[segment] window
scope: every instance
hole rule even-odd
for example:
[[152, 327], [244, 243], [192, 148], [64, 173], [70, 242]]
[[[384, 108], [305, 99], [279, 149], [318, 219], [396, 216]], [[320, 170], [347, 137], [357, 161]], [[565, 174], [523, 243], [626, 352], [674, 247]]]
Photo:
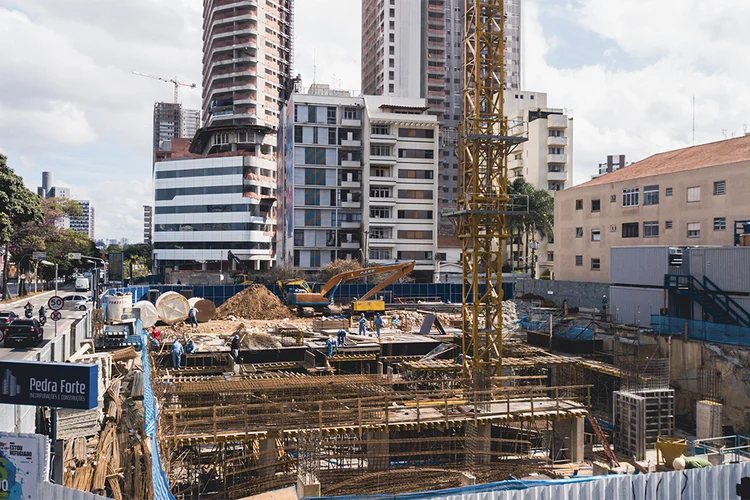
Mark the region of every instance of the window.
[[665, 189], [665, 196], [669, 197], [673, 196], [673, 188], [670, 187]]
[[591, 201], [591, 212], [600, 212], [601, 208], [601, 201], [598, 199]]
[[577, 199], [575, 202], [575, 209], [578, 210], [582, 210], [583, 208], [583, 200], [581, 199]]
[[390, 93], [394, 93], [395, 91], [395, 85], [393, 84], [389, 84], [389, 91]]
[[632, 188], [628, 189], [622, 189], [622, 206], [624, 207], [639, 206], [639, 188]]
[[300, 143], [303, 142], [303, 128], [300, 126], [295, 126], [294, 129], [294, 142]]
[[714, 185], [714, 195], [724, 195], [726, 192], [726, 181], [721, 180], [723, 181], [718, 181], [714, 182], [713, 187]]
[[304, 171], [304, 183], [307, 185], [325, 185], [326, 170], [319, 168], [305, 168]]
[[404, 149], [398, 148], [398, 158], [407, 158], [430, 159], [434, 158], [434, 150], [409, 149]]
[[700, 236], [700, 223], [694, 222], [696, 223], [688, 223], [687, 226], [687, 237], [690, 238], [699, 238]]
[[632, 223], [622, 223], [622, 238], [635, 238], [639, 237], [639, 223], [636, 222]]
[[381, 219], [390, 219], [390, 208], [386, 207], [370, 207], [370, 218]]
[[592, 230], [591, 233], [591, 241], [601, 241], [601, 235], [600, 230]]
[[391, 33], [389, 35], [389, 42], [394, 43], [395, 43], [395, 34]]
[[581, 255], [576, 255], [575, 258], [575, 265], [578, 266], [583, 266], [583, 256]]
[[672, 229], [673, 227], [673, 223], [670, 219], [669, 221], [665, 221], [665, 229]]
[[327, 110], [327, 123], [330, 125], [334, 125], [336, 124], [337, 116], [336, 108], [334, 107], [328, 107]]
[[400, 251], [396, 253], [399, 260], [432, 260], [433, 256], [431, 251]]
[[615, 194], [610, 196], [610, 201], [611, 203], [615, 203], [617, 199]]
[[643, 189], [644, 202], [644, 206], [647, 205], [659, 205], [659, 185], [653, 185], [651, 186], [645, 186]]
[[294, 230], [294, 245], [297, 246], [304, 246], [304, 231], [302, 230]]
[[328, 144], [336, 144], [337, 140], [336, 139], [336, 129], [334, 128], [329, 128], [328, 131]]
[[410, 231], [402, 230], [398, 230], [398, 239], [426, 239], [428, 240], [433, 238], [433, 232], [428, 230], [426, 231], [420, 231], [408, 230]]
[[305, 205], [310, 206], [316, 206], [320, 205], [320, 189], [305, 189]]
[[371, 248], [369, 251], [369, 260], [391, 260], [391, 249], [387, 248]]
[[721, 217], [719, 218], [714, 218], [714, 231], [721, 231], [726, 230], [726, 219], [725, 217]]
[[304, 148], [305, 152], [305, 164], [316, 165], [325, 165], [326, 155], [326, 148], [321, 148], [308, 147]]
[[321, 210], [304, 210], [304, 226], [321, 226]]
[[429, 190], [406, 190], [398, 189], [398, 199], [433, 199], [433, 191]]
[[[417, 179], [434, 179], [434, 172], [431, 170], [422, 170], [402, 169], [398, 169], [398, 178]], [[449, 180], [449, 176], [444, 176], [444, 180]], [[458, 180], [455, 179], [456, 175], [453, 180]]]
[[549, 262], [553, 262], [554, 260], [554, 252], [550, 251], [548, 252], [547, 253], [547, 261]]
[[371, 167], [371, 177], [390, 177], [391, 173], [391, 171], [390, 167], [387, 167], [380, 166], [376, 167]]
[[392, 156], [392, 151], [391, 146], [385, 145], [381, 145], [371, 144], [371, 150], [370, 152], [371, 156]]
[[391, 228], [370, 228], [370, 232], [369, 237], [372, 239], [391, 239]]
[[610, 232], [617, 232], [617, 225], [611, 225], [610, 228]]
[[576, 238], [582, 238], [583, 236], [583, 228], [581, 227], [577, 227], [576, 230]]
[[343, 119], [348, 120], [358, 120], [360, 119], [359, 114], [359, 110], [355, 108], [345, 108], [344, 112]]
[[391, 188], [387, 187], [370, 187], [370, 198], [388, 198], [392, 197]]
[[560, 154], [558, 155], [564, 154], [564, 149], [561, 147], [548, 147], [548, 154], [552, 155], [555, 154]]
[[649, 221], [643, 223], [643, 235], [645, 238], [652, 237], [659, 237], [659, 221]]
[[688, 203], [695, 202], [699, 202], [700, 200], [700, 188], [701, 187], [697, 186], [695, 187], [691, 187], [687, 188], [687, 201]]
[[434, 129], [427, 129], [405, 128], [399, 128], [399, 137], [425, 138], [434, 138]]
[[371, 131], [372, 135], [389, 135], [390, 133], [390, 126], [386, 125], [374, 125], [371, 127]]
[[433, 220], [433, 212], [430, 210], [398, 210], [398, 219], [418, 219]]
[[598, 258], [592, 258], [591, 261], [591, 270], [595, 270], [596, 271], [600, 270], [600, 259]]

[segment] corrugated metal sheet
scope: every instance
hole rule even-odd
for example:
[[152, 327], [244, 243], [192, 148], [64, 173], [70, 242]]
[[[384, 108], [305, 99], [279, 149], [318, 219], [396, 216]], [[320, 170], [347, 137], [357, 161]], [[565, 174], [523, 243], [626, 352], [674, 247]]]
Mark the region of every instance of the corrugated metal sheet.
[[[527, 489], [508, 490], [509, 482], [503, 482], [448, 490], [388, 496], [395, 499], [413, 500], [429, 498], [443, 500], [559, 500], [563, 499], [586, 500], [731, 500], [737, 499], [736, 488], [742, 478], [750, 475], [750, 462], [690, 470], [636, 475], [620, 475], [600, 476], [591, 479], [581, 478], [578, 482], [566, 481], [550, 481], [549, 485], [532, 487]], [[356, 497], [362, 499], [386, 498], [383, 496], [365, 496]]]
[[106, 500], [107, 497], [105, 497], [91, 493], [65, 487], [60, 485], [47, 482], [42, 482], [39, 486], [38, 493], [40, 499], [71, 500]]
[[697, 247], [686, 250], [690, 274], [700, 280], [706, 276], [725, 292], [750, 293], [750, 247]]
[[663, 287], [664, 283], [664, 275], [668, 273], [668, 246], [635, 246], [633, 247], [613, 247], [610, 251], [610, 283], [617, 285], [633, 285]]
[[632, 287], [610, 286], [610, 312], [618, 322], [629, 325], [643, 325], [648, 326], [651, 321], [651, 315], [660, 313], [660, 309], [664, 306], [664, 290], [660, 288], [640, 288]]

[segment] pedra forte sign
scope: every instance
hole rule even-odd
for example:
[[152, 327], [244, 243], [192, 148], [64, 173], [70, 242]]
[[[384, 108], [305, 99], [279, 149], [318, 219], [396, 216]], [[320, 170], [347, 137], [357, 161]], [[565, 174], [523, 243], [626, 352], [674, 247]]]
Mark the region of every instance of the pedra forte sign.
[[98, 391], [98, 368], [96, 364], [83, 364], [38, 362], [0, 361], [0, 403], [79, 409], [91, 409], [97, 407]]

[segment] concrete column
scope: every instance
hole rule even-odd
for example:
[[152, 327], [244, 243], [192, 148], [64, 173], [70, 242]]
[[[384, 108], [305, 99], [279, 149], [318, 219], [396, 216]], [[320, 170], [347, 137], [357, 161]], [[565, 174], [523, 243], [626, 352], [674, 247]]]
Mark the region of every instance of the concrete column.
[[369, 431], [367, 435], [366, 451], [368, 460], [368, 471], [377, 471], [388, 470], [390, 461], [389, 452], [389, 431]]
[[481, 421], [477, 423], [477, 435], [476, 458], [477, 464], [489, 464], [491, 460], [490, 450], [491, 452], [491, 431], [492, 425], [488, 422], [483, 422]]
[[563, 440], [563, 447], [568, 449], [564, 456], [573, 463], [583, 462], [584, 458], [584, 417], [565, 419], [556, 421], [554, 427], [555, 433], [558, 438]]
[[297, 486], [297, 498], [302, 498], [321, 497], [321, 486], [319, 482], [315, 483], [305, 483], [300, 479], [298, 477]]
[[260, 449], [259, 464], [261, 467], [259, 470], [259, 477], [268, 477], [274, 475], [276, 471], [277, 457], [277, 433], [268, 433], [265, 439], [259, 440]]
[[722, 436], [722, 404], [706, 400], [696, 401], [696, 437], [699, 439], [713, 438]]

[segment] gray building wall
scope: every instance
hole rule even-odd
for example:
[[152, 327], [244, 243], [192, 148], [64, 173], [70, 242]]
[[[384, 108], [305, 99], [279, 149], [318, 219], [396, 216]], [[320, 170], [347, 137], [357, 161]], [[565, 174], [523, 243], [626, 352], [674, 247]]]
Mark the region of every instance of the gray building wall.
[[629, 325], [636, 325], [651, 326], [651, 314], [659, 314], [664, 302], [664, 292], [663, 288], [641, 288], [617, 286], [609, 286], [610, 312], [614, 321]]
[[548, 280], [515, 279], [515, 296], [519, 297], [527, 293], [538, 295], [553, 301], [559, 305], [562, 305], [563, 300], [567, 299], [569, 307], [579, 307], [592, 308], [601, 306], [602, 295], [609, 295], [609, 284], [605, 283], [583, 282]]

